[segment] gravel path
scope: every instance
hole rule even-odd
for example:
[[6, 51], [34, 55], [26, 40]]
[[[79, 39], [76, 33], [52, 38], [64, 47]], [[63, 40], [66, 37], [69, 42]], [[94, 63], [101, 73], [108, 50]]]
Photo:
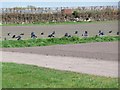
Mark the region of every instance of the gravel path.
[[111, 61], [101, 61], [93, 59], [85, 59], [81, 58], [69, 57], [53, 56], [49, 56], [43, 55], [33, 54], [14, 52], [2, 52], [3, 56], [2, 62], [12, 62], [22, 64], [27, 64], [40, 66], [44, 67], [57, 69], [60, 70], [74, 71], [74, 72], [90, 74], [103, 76], [112, 77], [117, 77], [118, 75], [118, 63], [114, 61], [115, 62]]

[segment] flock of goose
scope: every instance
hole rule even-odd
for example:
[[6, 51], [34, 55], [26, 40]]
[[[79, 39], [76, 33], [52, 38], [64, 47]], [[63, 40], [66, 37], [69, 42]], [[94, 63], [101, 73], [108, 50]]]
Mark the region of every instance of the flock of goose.
[[[13, 34], [13, 35], [9, 32], [8, 31], [7, 36], [8, 36], [17, 40], [21, 40], [22, 38], [22, 36], [26, 35], [23, 33], [21, 33], [18, 35]], [[48, 34], [48, 36], [46, 37], [50, 38], [54, 38], [56, 33], [54, 30], [52, 33]], [[89, 32], [88, 31], [84, 31], [84, 33], [80, 36], [84, 37], [88, 37], [89, 36]], [[103, 31], [99, 30], [97, 35], [95, 36], [104, 36], [105, 34]], [[37, 34], [36, 36], [35, 32], [31, 32], [30, 35], [31, 38], [34, 39], [32, 38], [37, 38]], [[66, 33], [65, 32], [64, 37], [69, 37], [67, 38], [72, 37], [72, 35], [68, 33]], [[76, 35], [80, 32], [76, 31], [75, 30], [74, 35]], [[43, 32], [41, 32], [40, 35], [42, 36], [46, 33]], [[120, 34], [119, 30], [117, 33], [116, 31], [116, 35], [120, 35]], [[108, 32], [109, 34], [113, 32], [114, 31], [110, 31]], [[5, 36], [4, 40], [7, 40]]]

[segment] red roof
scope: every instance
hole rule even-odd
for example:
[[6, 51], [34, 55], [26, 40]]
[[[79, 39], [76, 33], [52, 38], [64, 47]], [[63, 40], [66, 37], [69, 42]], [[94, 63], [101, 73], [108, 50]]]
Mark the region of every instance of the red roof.
[[63, 9], [62, 12], [64, 14], [72, 14], [72, 9]]

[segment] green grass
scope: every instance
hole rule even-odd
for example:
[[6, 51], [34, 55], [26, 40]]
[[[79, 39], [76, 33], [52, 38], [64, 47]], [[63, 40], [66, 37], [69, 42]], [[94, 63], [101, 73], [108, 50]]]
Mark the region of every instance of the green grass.
[[5, 88], [118, 88], [118, 80], [117, 78], [113, 78], [107, 77], [99, 76], [84, 74], [76, 73], [74, 72], [62, 71], [51, 69], [44, 68], [35, 66], [27, 65], [18, 64], [12, 63], [3, 63], [2, 66], [2, 87]]
[[98, 42], [109, 42], [116, 41], [120, 41], [120, 36], [110, 36], [96, 37], [81, 38], [79, 37], [74, 36], [69, 38], [64, 37], [60, 38], [55, 38], [41, 39], [36, 39], [22, 40], [19, 41], [15, 40], [8, 40], [0, 41], [0, 47], [4, 47], [7, 48], [14, 47], [12, 48], [17, 47], [28, 47], [43, 46], [55, 45], [60, 44], [78, 44], [83, 43]]
[[2, 62], [0, 62], [0, 90], [2, 90]]
[[98, 21], [86, 22], [87, 21], [75, 22], [72, 21], [68, 22], [55, 22], [57, 23], [53, 22], [43, 22], [45, 23], [39, 22], [28, 24], [4, 24], [0, 25], [1, 26], [32, 26], [36, 25], [34, 26], [43, 25], [61, 25], [74, 24], [84, 24], [88, 23], [86, 24], [93, 23], [103, 23], [110, 22], [108, 23], [113, 22], [118, 20], [114, 20], [110, 21]]

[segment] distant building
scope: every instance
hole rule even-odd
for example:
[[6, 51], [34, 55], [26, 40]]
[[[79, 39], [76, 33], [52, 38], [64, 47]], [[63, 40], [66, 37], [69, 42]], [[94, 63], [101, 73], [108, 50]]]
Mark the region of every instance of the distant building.
[[61, 12], [62, 14], [71, 15], [73, 12], [73, 10], [71, 9], [62, 9]]

